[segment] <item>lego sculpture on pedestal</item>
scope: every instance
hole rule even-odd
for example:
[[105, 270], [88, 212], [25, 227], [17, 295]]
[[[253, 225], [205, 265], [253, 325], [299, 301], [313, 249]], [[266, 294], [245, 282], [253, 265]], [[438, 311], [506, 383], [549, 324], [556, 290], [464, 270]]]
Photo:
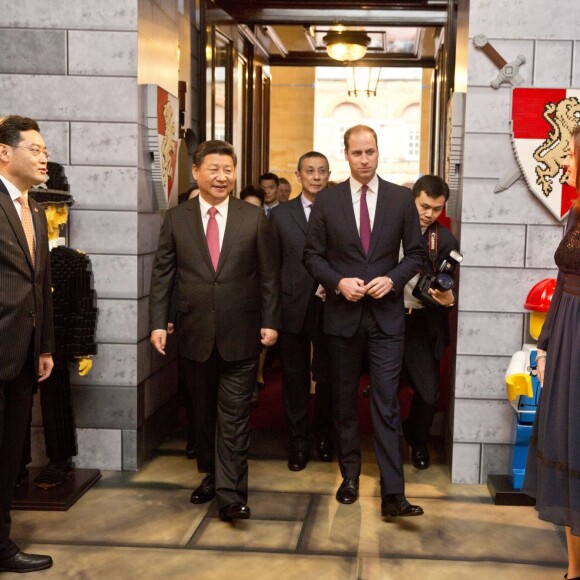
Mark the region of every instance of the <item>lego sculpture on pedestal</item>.
[[[541, 386], [537, 377], [536, 360], [537, 349], [536, 344], [524, 344], [521, 351], [514, 353], [511, 360], [505, 377], [508, 399], [515, 411], [514, 422], [514, 443], [512, 449], [512, 462], [510, 481], [514, 490], [522, 490], [530, 437], [541, 390]], [[544, 279], [532, 287], [523, 306], [530, 311], [529, 335], [536, 341], [539, 337], [554, 291], [556, 283], [556, 279]]]
[[[41, 488], [60, 486], [74, 470], [73, 456], [77, 455], [76, 432], [73, 411], [69, 364], [77, 362], [80, 376], [86, 375], [92, 367], [92, 356], [96, 354], [95, 331], [97, 310], [95, 306], [95, 294], [92, 288], [92, 276], [90, 259], [84, 253], [65, 246], [66, 240], [61, 236], [61, 229], [67, 222], [68, 208], [73, 202], [62, 166], [55, 163], [48, 163], [48, 179], [44, 186], [29, 191], [34, 200], [43, 205], [47, 216], [53, 291], [55, 348], [53, 355], [55, 365], [52, 374], [40, 390], [40, 395], [46, 451], [49, 463], [34, 480], [35, 485]], [[22, 479], [26, 474], [25, 465], [31, 461], [30, 437], [22, 458]]]

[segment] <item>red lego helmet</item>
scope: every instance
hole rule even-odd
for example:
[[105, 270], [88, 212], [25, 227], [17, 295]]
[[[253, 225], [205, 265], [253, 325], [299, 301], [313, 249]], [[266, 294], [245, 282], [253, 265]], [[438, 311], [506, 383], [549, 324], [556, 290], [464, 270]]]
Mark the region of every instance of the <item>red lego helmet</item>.
[[547, 312], [549, 308], [556, 285], [556, 279], [550, 278], [541, 281], [534, 285], [528, 294], [524, 307], [526, 309], [538, 312]]

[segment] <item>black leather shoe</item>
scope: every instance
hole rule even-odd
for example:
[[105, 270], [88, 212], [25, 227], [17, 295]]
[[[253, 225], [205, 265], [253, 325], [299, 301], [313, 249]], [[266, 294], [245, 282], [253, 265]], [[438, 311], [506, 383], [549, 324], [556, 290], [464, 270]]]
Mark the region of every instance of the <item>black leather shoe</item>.
[[213, 475], [207, 475], [202, 481], [198, 488], [194, 490], [191, 496], [190, 502], [194, 504], [202, 504], [207, 502], [211, 500], [215, 497], [216, 493], [215, 486], [215, 479]]
[[229, 521], [237, 519], [249, 519], [251, 514], [250, 508], [246, 505], [239, 503], [233, 503], [225, 506], [219, 509], [219, 516], [221, 520], [225, 521]]
[[303, 470], [306, 466], [308, 461], [308, 457], [306, 453], [298, 450], [293, 450], [290, 454], [288, 461], [288, 469], [292, 471], [298, 471]]
[[381, 504], [381, 513], [382, 517], [404, 517], [419, 516], [424, 514], [424, 510], [419, 506], [413, 505], [408, 502], [404, 495], [400, 494], [392, 494], [384, 497]]
[[195, 459], [197, 455], [197, 450], [195, 441], [188, 441], [186, 445], [186, 455], [187, 459]]
[[358, 476], [353, 478], [344, 478], [342, 483], [338, 489], [336, 493], [336, 497], [337, 501], [343, 504], [351, 504], [355, 502], [358, 498], [359, 494], [359, 480]]
[[430, 465], [430, 457], [429, 452], [427, 446], [423, 444], [423, 445], [412, 446], [411, 451], [411, 456], [412, 464], [418, 469], [427, 469]]
[[325, 462], [331, 462], [333, 459], [333, 453], [332, 448], [329, 442], [325, 439], [321, 439], [318, 444], [317, 448], [317, 452], [319, 460]]
[[251, 400], [250, 398], [250, 403], [251, 407], [257, 407], [259, 404], [259, 391], [256, 383], [256, 385], [252, 393]]
[[27, 554], [18, 550], [15, 554], [10, 557], [0, 560], [0, 572], [8, 572], [23, 573], [43, 570], [49, 568], [53, 565], [53, 561], [51, 557], [46, 555]]
[[28, 469], [25, 465], [20, 467], [20, 469], [17, 480], [16, 485], [16, 487], [19, 487], [27, 483], [28, 483], [29, 477], [29, 471]]

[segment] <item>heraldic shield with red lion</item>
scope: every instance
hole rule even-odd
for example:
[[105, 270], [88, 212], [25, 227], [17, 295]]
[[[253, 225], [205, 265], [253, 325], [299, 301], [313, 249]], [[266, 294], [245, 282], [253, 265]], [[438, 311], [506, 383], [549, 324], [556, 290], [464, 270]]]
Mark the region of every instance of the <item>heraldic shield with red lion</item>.
[[577, 194], [573, 184], [567, 184], [566, 164], [569, 151], [569, 141], [572, 129], [580, 123], [580, 89], [520, 88], [514, 88], [512, 94], [512, 130], [513, 146], [518, 163], [530, 190], [559, 221], [566, 216]]

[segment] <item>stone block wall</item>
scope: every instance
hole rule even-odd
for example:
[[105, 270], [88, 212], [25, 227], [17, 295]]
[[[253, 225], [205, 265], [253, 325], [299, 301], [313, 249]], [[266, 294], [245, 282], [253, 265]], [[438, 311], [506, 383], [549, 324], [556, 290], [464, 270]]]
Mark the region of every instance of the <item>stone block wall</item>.
[[483, 52], [473, 47], [472, 40], [476, 34], [485, 34], [496, 50], [509, 62], [521, 54], [527, 58], [520, 72], [529, 87], [577, 87], [580, 79], [579, 43], [574, 17], [578, 7], [573, 0], [560, 0], [556, 12], [542, 0], [471, 0], [460, 4], [460, 22], [468, 23], [467, 70], [456, 71], [467, 79], [461, 225], [461, 244], [465, 257], [461, 270], [461, 286], [459, 304], [455, 397], [453, 419], [452, 481], [459, 483], [485, 483], [488, 473], [509, 473], [513, 414], [505, 396], [504, 377], [511, 355], [527, 340], [527, 319], [523, 305], [528, 292], [536, 281], [556, 275], [553, 254], [563, 234], [564, 222], [557, 221], [529, 191], [522, 177], [502, 193], [494, 194], [495, 184], [515, 161], [511, 141], [511, 88], [504, 84], [496, 91], [488, 84], [497, 75], [497, 68]]
[[[106, 469], [136, 469], [167, 431], [175, 427], [176, 365], [174, 347], [166, 359], [152, 353], [148, 338], [148, 299], [150, 275], [161, 219], [149, 179], [149, 157], [144, 145], [145, 118], [140, 83], [156, 83], [177, 95], [177, 80], [191, 77], [190, 15], [195, 3], [170, 0], [104, 0], [97, 3], [81, 0], [11, 2], [0, 0], [0, 88], [1, 96], [0, 115], [15, 113], [36, 118], [54, 161], [63, 164], [76, 202], [69, 218], [69, 245], [87, 252], [91, 259], [99, 312], [97, 324], [98, 354], [88, 377], [72, 374], [79, 453], [76, 466]], [[40, 411], [35, 408], [33, 416], [33, 464], [45, 463]], [[141, 49], [162, 30], [170, 59], [159, 62], [159, 54]], [[185, 67], [180, 72], [176, 48], [181, 43], [185, 53]]]

